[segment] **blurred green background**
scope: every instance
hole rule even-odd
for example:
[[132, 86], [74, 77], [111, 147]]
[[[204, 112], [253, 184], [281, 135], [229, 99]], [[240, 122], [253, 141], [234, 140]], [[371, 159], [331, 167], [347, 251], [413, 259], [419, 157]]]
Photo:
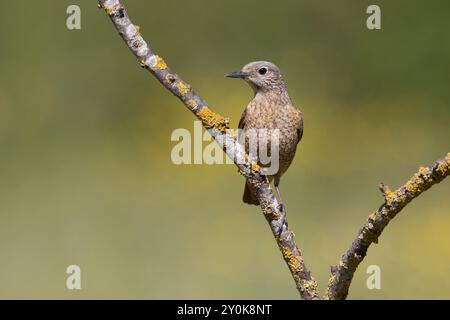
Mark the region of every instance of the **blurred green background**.
[[[105, 13], [96, 7], [96, 1], [3, 1], [0, 31], [0, 298], [131, 298], [136, 299], [193, 298], [298, 299], [298, 295], [264, 218], [257, 208], [241, 203], [244, 181], [232, 165], [173, 165], [170, 158], [172, 130], [180, 127], [192, 130], [194, 117], [148, 73], [143, 71], [117, 34]], [[299, 0], [271, 2], [230, 0], [156, 1], [127, 0], [123, 2], [149, 44], [219, 112], [230, 117], [235, 128], [243, 109], [252, 96], [250, 88], [242, 81], [226, 79], [223, 75], [253, 60], [271, 60], [283, 69], [291, 97], [305, 114], [305, 132], [297, 156], [281, 185], [289, 219], [307, 263], [324, 290], [332, 263], [336, 264], [369, 214], [383, 202], [377, 187], [381, 180], [396, 189], [422, 165], [428, 165], [450, 151], [450, 40], [450, 1], [365, 1]], [[413, 202], [391, 223], [356, 273], [349, 299], [450, 298], [450, 234], [450, 182], [444, 181]], [[74, 263], [82, 268], [82, 290], [67, 291], [65, 268]], [[382, 11], [382, 31], [370, 31], [365, 27], [368, 4], [378, 4]], [[366, 289], [366, 267], [372, 264], [382, 267], [382, 290]], [[82, 11], [82, 30], [66, 30], [67, 5], [78, 4]]]

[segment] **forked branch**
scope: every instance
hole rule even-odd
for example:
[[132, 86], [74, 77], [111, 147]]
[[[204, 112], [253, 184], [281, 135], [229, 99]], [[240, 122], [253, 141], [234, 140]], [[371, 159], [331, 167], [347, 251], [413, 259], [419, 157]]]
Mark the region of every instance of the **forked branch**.
[[195, 93], [191, 86], [170, 69], [162, 58], [154, 53], [142, 37], [137, 26], [131, 22], [123, 5], [117, 0], [99, 0], [99, 6], [105, 9], [120, 35], [143, 67], [152, 73], [164, 87], [174, 94], [200, 120], [212, 136], [237, 166], [241, 174], [245, 176], [256, 192], [263, 213], [269, 224], [283, 257], [287, 264], [302, 298], [307, 299], [319, 299], [316, 281], [312, 277], [303, 260], [301, 252], [294, 242], [294, 234], [287, 226], [287, 221], [284, 210], [282, 210], [267, 180], [260, 172], [259, 166], [254, 162], [250, 160], [232, 132], [228, 130], [228, 120], [222, 116], [212, 111], [201, 97]]
[[[183, 102], [186, 107], [200, 120], [205, 128], [237, 166], [239, 171], [253, 187], [256, 192], [263, 213], [269, 225], [280, 250], [294, 280], [301, 297], [308, 300], [321, 298], [318, 292], [317, 283], [305, 265], [301, 252], [294, 240], [294, 234], [288, 227], [285, 211], [281, 208], [266, 178], [260, 171], [260, 167], [254, 162], [250, 160], [244, 149], [237, 141], [237, 137], [229, 129], [227, 119], [211, 110], [203, 99], [193, 90], [191, 86], [170, 69], [164, 60], [153, 52], [141, 35], [138, 27], [131, 22], [123, 5], [117, 0], [98, 0], [99, 6], [105, 10], [122, 38], [138, 60], [142, 67], [150, 71], [161, 84]], [[422, 168], [402, 187], [394, 192], [383, 186], [382, 189], [385, 195], [385, 203], [369, 217], [368, 221], [363, 226], [349, 249], [343, 256], [338, 267], [332, 267], [332, 274], [326, 294], [324, 298], [329, 299], [345, 299], [355, 271], [359, 264], [365, 256], [369, 245], [376, 241], [387, 224], [410, 201], [435, 184], [443, 180], [449, 173], [450, 154], [429, 168]]]
[[385, 202], [375, 211], [368, 217], [367, 221], [361, 228], [358, 233], [356, 238], [341, 259], [338, 266], [332, 267], [331, 273], [332, 273], [325, 296], [326, 299], [345, 299], [355, 271], [366, 255], [369, 246], [373, 243], [377, 243], [379, 237], [387, 225], [407, 204], [434, 185], [440, 182], [448, 176], [450, 172], [450, 153], [448, 153], [445, 158], [437, 161], [429, 167], [421, 167], [417, 173], [402, 186], [398, 189], [392, 192], [385, 184], [380, 184], [380, 189], [384, 196]]

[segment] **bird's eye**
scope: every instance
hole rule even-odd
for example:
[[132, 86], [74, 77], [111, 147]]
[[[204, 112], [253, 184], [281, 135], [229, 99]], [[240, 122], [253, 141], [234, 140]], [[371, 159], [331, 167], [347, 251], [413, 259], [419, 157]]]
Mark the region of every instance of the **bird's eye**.
[[268, 69], [264, 67], [262, 69], [261, 67], [258, 71], [259, 74], [263, 75], [267, 73]]

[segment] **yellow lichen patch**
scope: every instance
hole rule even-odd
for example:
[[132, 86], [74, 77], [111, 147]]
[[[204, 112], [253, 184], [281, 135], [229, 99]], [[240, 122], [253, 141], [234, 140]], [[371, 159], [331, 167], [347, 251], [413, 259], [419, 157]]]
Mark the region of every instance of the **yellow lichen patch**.
[[388, 205], [390, 205], [395, 201], [396, 197], [396, 192], [391, 191], [387, 186], [385, 193], [384, 194], [387, 206]]
[[[232, 129], [228, 129], [230, 130], [227, 130], [227, 132], [230, 137], [231, 138], [236, 140], [238, 137], [236, 130]], [[244, 157], [244, 161], [248, 161], [245, 159]]]
[[154, 66], [153, 67], [154, 70], [162, 70], [167, 69], [167, 65], [163, 59], [160, 56], [156, 55], [156, 62]]
[[177, 87], [181, 95], [183, 96], [192, 90], [191, 89], [191, 88], [183, 82], [181, 81], [177, 83]]
[[137, 37], [141, 36], [140, 30], [140, 26], [136, 25], [135, 26], [136, 31], [135, 36]]
[[419, 170], [418, 174], [419, 178], [420, 178], [425, 182], [429, 182], [431, 179], [431, 170], [427, 167], [421, 167]]
[[115, 4], [115, 5], [109, 8], [108, 7], [104, 7], [105, 12], [110, 16], [112, 16], [115, 12], [119, 6], [119, 4]]
[[374, 221], [375, 221], [376, 217], [378, 211], [375, 211], [369, 215], [369, 220]]
[[196, 113], [197, 117], [201, 120], [204, 126], [209, 129], [210, 128], [215, 128], [219, 131], [221, 132], [225, 132], [228, 127], [228, 123], [229, 123], [228, 119], [227, 119], [220, 115], [214, 112], [206, 106], [204, 106], [204, 107], [197, 111]]
[[290, 249], [286, 247], [285, 248], [284, 247], [282, 251], [283, 257], [287, 260], [288, 260], [292, 257], [292, 253]]
[[443, 176], [447, 175], [449, 173], [450, 165], [450, 153], [448, 153], [445, 159], [439, 163], [437, 169], [436, 167], [436, 171]]
[[283, 254], [283, 256], [287, 263], [290, 269], [294, 272], [301, 272], [302, 270], [300, 260], [295, 256], [294, 256], [289, 248], [285, 247], [282, 252]]
[[[382, 192], [385, 199], [385, 203], [390, 206], [395, 199], [397, 190], [396, 192], [392, 192], [390, 188], [386, 185], [383, 183], [381, 183], [379, 187], [380, 191]], [[373, 214], [375, 214], [374, 212]], [[370, 217], [369, 218], [370, 220]]]
[[406, 190], [413, 194], [417, 194], [427, 189], [427, 185], [429, 181], [430, 183], [431, 177], [431, 172], [429, 168], [424, 167], [420, 167], [418, 173], [415, 174], [404, 186]]
[[329, 287], [332, 285], [336, 278], [335, 274], [334, 276], [333, 274], [329, 279], [327, 283], [328, 286], [327, 291], [328, 292]]
[[419, 175], [415, 175], [414, 177], [405, 184], [405, 189], [414, 194], [419, 193], [421, 192], [422, 188], [421, 188], [424, 181]]
[[198, 105], [198, 104], [195, 100], [189, 99], [191, 100], [186, 101], [186, 105], [187, 105], [189, 109], [195, 109]]
[[254, 174], [255, 173], [260, 171], [260, 167], [256, 162], [252, 162], [251, 165], [251, 170]]

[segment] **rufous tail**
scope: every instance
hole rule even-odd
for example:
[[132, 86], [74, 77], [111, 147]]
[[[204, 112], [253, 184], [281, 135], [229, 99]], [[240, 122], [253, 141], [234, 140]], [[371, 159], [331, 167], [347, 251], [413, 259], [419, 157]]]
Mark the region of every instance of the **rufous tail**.
[[251, 205], [258, 205], [260, 204], [252, 187], [246, 181], [244, 190], [243, 199], [242, 197], [243, 202]]

